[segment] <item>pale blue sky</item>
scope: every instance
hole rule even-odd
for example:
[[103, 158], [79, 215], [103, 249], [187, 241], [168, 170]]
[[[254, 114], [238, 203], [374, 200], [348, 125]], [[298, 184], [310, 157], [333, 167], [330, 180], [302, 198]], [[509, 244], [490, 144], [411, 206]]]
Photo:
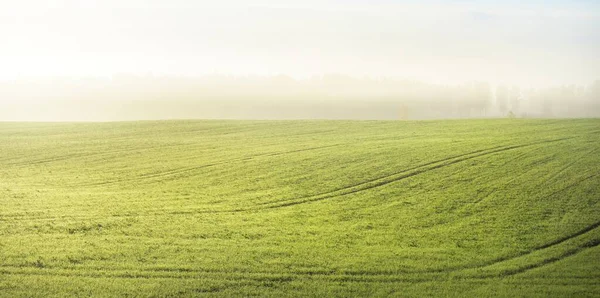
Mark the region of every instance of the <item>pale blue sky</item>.
[[389, 0], [363, 1], [356, 0], [254, 1], [227, 0], [221, 1], [162, 0], [48, 1], [0, 1], [0, 78], [12, 78], [20, 76], [72, 76], [95, 75], [107, 76], [118, 72], [193, 75], [211, 73], [268, 75], [283, 73], [298, 77], [329, 73], [410, 78], [431, 82], [454, 83], [475, 80], [536, 86], [569, 83], [587, 83], [600, 77], [600, 1], [466, 1], [393, 1]]

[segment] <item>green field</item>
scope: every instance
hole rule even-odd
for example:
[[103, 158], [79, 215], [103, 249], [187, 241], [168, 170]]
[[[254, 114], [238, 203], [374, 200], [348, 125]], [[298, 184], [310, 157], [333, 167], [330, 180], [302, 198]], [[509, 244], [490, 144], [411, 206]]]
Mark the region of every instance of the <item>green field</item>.
[[408, 121], [176, 121], [104, 123], [0, 123], [0, 297], [129, 296], [415, 296], [600, 297], [600, 119], [563, 120], [502, 120]]

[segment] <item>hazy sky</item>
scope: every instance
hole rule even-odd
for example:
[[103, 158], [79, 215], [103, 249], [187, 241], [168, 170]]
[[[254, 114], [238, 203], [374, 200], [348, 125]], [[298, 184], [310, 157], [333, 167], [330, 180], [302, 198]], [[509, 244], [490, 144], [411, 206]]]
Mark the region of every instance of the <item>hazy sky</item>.
[[588, 83], [600, 76], [600, 1], [571, 0], [537, 1], [450, 1], [332, 0], [273, 1], [123, 0], [86, 1], [82, 0], [37, 1], [33, 0], [0, 0], [0, 78], [7, 79], [23, 76], [107, 76], [117, 73], [196, 75], [215, 73], [241, 75], [251, 74], [266, 75], [282, 73], [301, 78], [324, 73], [340, 73], [358, 76], [411, 78], [434, 83], [456, 83], [471, 80], [485, 80], [495, 83], [514, 83], [533, 86], [569, 83]]

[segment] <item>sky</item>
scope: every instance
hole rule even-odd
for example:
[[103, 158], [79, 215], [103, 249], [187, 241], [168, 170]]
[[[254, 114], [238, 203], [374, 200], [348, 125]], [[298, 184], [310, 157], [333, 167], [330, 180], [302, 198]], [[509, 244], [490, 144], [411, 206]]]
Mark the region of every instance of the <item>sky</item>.
[[362, 77], [389, 77], [420, 80], [431, 83], [452, 84], [475, 80], [494, 83], [538, 87], [565, 84], [588, 84], [600, 77], [600, 1], [575, 0], [571, 1], [455, 1], [329, 0], [275, 1], [113, 0], [93, 1], [71, 0], [44, 1], [40, 0], [0, 0], [0, 80], [10, 80], [27, 77], [80, 76], [109, 76], [120, 73], [187, 76], [212, 74], [245, 75], [269, 75], [284, 74], [297, 78], [333, 73]]

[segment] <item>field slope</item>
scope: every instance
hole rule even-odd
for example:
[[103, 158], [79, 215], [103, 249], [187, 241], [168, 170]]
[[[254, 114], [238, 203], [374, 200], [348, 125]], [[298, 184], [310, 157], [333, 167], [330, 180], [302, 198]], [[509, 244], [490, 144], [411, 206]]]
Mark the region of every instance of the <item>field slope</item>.
[[129, 296], [415, 296], [599, 297], [600, 288], [600, 119], [576, 120], [485, 120], [429, 121], [172, 121], [105, 123], [0, 123], [0, 297]]

